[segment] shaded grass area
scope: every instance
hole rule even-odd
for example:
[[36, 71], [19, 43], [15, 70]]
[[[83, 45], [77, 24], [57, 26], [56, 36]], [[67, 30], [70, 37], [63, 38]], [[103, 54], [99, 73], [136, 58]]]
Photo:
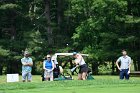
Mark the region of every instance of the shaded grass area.
[[33, 81], [34, 82], [26, 83], [19, 82], [15, 83], [6, 83], [1, 81], [3, 81], [2, 78], [4, 79], [5, 76], [1, 76], [0, 79], [1, 79], [0, 88], [0, 93], [17, 93], [15, 92], [22, 93], [24, 92], [29, 93], [55, 93], [53, 92], [60, 93], [111, 93], [109, 92], [116, 93], [139, 93], [140, 85], [140, 77], [134, 77], [129, 80], [119, 80], [118, 77], [114, 76], [95, 76], [95, 80], [83, 81], [74, 80], [68, 81], [63, 81], [45, 82], [41, 82], [40, 76], [34, 76]]

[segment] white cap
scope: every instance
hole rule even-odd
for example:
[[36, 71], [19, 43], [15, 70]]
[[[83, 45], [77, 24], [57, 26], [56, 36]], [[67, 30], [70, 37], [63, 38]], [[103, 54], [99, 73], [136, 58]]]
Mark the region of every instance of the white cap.
[[47, 55], [47, 59], [49, 57], [51, 57], [51, 55]]

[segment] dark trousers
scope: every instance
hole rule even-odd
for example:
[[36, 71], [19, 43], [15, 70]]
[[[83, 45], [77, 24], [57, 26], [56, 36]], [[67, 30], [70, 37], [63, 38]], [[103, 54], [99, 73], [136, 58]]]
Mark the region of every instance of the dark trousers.
[[128, 73], [129, 69], [122, 69], [120, 72], [120, 79], [124, 79], [125, 76], [125, 80], [126, 78], [128, 81], [129, 78], [129, 74]]

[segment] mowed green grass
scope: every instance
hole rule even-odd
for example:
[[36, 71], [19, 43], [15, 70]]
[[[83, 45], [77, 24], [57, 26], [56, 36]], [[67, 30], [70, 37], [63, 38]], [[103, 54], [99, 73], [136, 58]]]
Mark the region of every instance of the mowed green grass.
[[96, 79], [92, 80], [80, 81], [76, 80], [66, 81], [60, 81], [46, 82], [42, 82], [40, 76], [33, 76], [33, 81], [29, 83], [26, 82], [26, 83], [21, 82], [21, 76], [20, 78], [20, 82], [14, 83], [6, 83], [6, 76], [0, 76], [0, 93], [140, 93], [139, 91], [140, 87], [140, 77], [131, 77], [131, 79], [129, 80], [119, 80], [118, 76], [97, 76], [93, 77]]

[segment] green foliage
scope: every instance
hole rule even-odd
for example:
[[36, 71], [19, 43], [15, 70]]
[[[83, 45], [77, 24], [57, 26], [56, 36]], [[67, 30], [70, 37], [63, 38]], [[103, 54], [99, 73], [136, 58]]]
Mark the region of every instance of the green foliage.
[[[139, 43], [140, 35], [139, 31], [140, 27], [139, 25], [140, 23], [140, 10], [139, 6], [140, 2], [139, 0], [58, 0], [50, 0], [49, 7], [50, 14], [48, 17], [47, 14], [49, 14], [43, 11], [47, 8], [45, 5], [45, 0], [2, 0], [0, 3], [0, 44], [0, 48], [1, 62], [5, 62], [5, 65], [9, 64], [10, 62], [14, 64], [18, 63], [23, 56], [23, 51], [27, 48], [30, 52], [34, 60], [35, 64], [38, 64], [38, 61], [42, 61], [45, 55], [49, 53], [54, 54], [52, 53], [59, 52], [68, 52], [77, 51], [89, 54], [89, 64], [97, 63], [97, 66], [103, 64], [107, 62], [115, 61], [120, 55], [120, 51], [123, 49], [127, 49], [129, 54], [130, 54], [136, 63], [136, 67], [140, 69], [139, 60], [139, 55], [140, 41]], [[49, 38], [47, 37], [51, 37], [53, 45], [49, 46]], [[52, 32], [49, 32], [48, 26], [50, 25]], [[35, 69], [39, 69], [38, 65], [35, 65]], [[47, 18], [50, 18], [50, 23], [46, 23], [48, 22]], [[4, 58], [7, 57], [7, 59]]]
[[98, 68], [99, 70], [99, 74], [109, 74], [107, 73], [111, 74], [112, 70], [112, 66], [111, 62], [104, 62], [104, 64], [99, 66]]
[[9, 52], [11, 51], [4, 49], [0, 46], [0, 57], [5, 57], [9, 55], [10, 53]]
[[5, 4], [0, 6], [0, 10], [9, 10], [20, 9], [20, 6], [19, 5], [10, 3], [11, 4]]
[[128, 15], [126, 15], [126, 23], [131, 23], [129, 24], [134, 23], [140, 23], [140, 18], [136, 16]]
[[[102, 64], [106, 62], [104, 61], [114, 61], [121, 55], [119, 55], [121, 50], [123, 49], [127, 49], [130, 54], [134, 57], [135, 53], [136, 52], [130, 53], [130, 51], [134, 51], [140, 47], [138, 43], [138, 40], [139, 42], [137, 35], [140, 33], [136, 30], [140, 30], [139, 29], [138, 24], [139, 26], [139, 14], [140, 14], [137, 4], [139, 4], [140, 3], [136, 1], [118, 0], [91, 0], [85, 3], [84, 0], [79, 0], [73, 1], [73, 2], [71, 2], [72, 6], [72, 10], [71, 10], [75, 15], [75, 20], [79, 15], [83, 15], [85, 17], [80, 19], [79, 24], [76, 28], [76, 32], [74, 33], [72, 38], [74, 42], [73, 44], [80, 52], [81, 50], [85, 53], [86, 53], [90, 54], [90, 59], [94, 59], [93, 63], [94, 62], [96, 61], [97, 63]], [[136, 5], [134, 10], [133, 12], [132, 5], [134, 4]], [[130, 14], [131, 11], [135, 15]], [[88, 7], [85, 7], [86, 4], [88, 4]], [[139, 60], [137, 59], [133, 58], [136, 60]], [[138, 29], [134, 30], [136, 28]], [[89, 15], [84, 15], [87, 14]]]

